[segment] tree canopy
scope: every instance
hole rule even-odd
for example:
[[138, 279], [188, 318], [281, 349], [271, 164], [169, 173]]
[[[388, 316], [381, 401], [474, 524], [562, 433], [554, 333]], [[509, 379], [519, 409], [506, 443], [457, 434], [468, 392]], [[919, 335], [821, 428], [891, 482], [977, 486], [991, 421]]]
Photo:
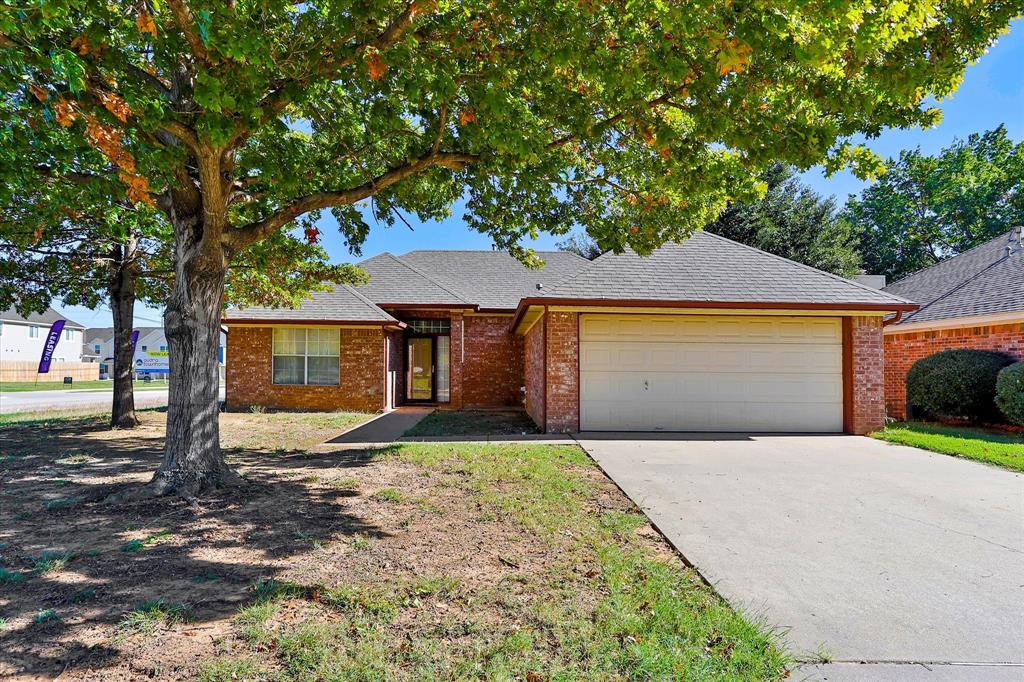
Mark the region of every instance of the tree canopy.
[[[408, 211], [422, 219], [444, 217], [456, 199], [465, 199], [467, 222], [528, 263], [533, 260], [520, 241], [543, 230], [560, 235], [582, 227], [604, 249], [651, 250], [668, 239], [681, 239], [713, 219], [729, 201], [752, 199], [765, 188], [757, 175], [777, 159], [804, 168], [823, 162], [831, 169], [850, 166], [862, 177], [879, 173], [881, 160], [849, 140], [856, 134], [876, 135], [883, 127], [928, 126], [940, 117], [927, 98], [951, 94], [967, 65], [980, 56], [1020, 11], [1020, 1], [845, 0], [828, 4], [775, 0], [768, 4], [648, 0], [409, 0], [293, 2], [289, 0], [169, 0], [152, 2], [53, 1], [0, 7], [0, 84], [10, 105], [34, 127], [64, 128], [102, 155], [130, 201], [157, 207], [168, 220], [174, 276], [164, 319], [173, 363], [165, 457], [154, 481], [155, 491], [197, 491], [232, 477], [217, 449], [216, 337], [229, 264], [249, 248], [297, 225], [309, 243], [319, 239], [314, 220], [325, 210], [333, 212], [349, 245], [357, 249], [370, 229], [355, 204], [369, 199], [386, 222]], [[21, 163], [5, 129], [0, 165]]]
[[846, 277], [851, 277], [857, 273], [860, 261], [857, 251], [856, 233], [848, 223], [839, 219], [833, 198], [823, 198], [799, 180], [790, 167], [778, 163], [773, 165], [761, 176], [767, 187], [765, 196], [750, 202], [739, 202], [729, 205], [717, 219], [705, 228], [711, 232], [786, 258]]
[[897, 279], [985, 242], [1024, 222], [1024, 142], [1013, 143], [1004, 126], [971, 135], [965, 140], [956, 140], [937, 154], [928, 156], [919, 149], [901, 152], [899, 158], [888, 160], [888, 170], [879, 180], [848, 201], [842, 215], [857, 228], [864, 267], [867, 272]]

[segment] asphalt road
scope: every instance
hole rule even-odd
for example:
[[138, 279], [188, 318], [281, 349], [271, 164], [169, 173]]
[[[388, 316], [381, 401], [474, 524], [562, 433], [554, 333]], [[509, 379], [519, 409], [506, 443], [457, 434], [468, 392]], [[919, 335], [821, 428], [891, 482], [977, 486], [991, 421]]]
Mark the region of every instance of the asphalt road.
[[[0, 393], [0, 414], [39, 411], [80, 410], [95, 409], [99, 411], [109, 410], [112, 397], [111, 390], [73, 390], [50, 390], [23, 392]], [[134, 391], [135, 404], [137, 408], [157, 407], [167, 405], [168, 395], [167, 389], [146, 389]], [[224, 390], [222, 385], [219, 398], [224, 399]]]

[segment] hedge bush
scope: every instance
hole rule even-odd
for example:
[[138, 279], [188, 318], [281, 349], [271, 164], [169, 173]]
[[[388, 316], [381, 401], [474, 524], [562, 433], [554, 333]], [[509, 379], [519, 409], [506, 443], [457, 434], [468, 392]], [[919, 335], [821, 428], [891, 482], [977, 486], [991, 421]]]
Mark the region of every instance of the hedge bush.
[[1024, 425], [1024, 362], [1017, 362], [1003, 368], [998, 375], [996, 383], [996, 404], [1007, 419], [1014, 424]]
[[908, 398], [912, 406], [923, 411], [930, 417], [941, 419], [966, 419], [974, 421], [997, 419], [998, 413], [995, 403], [996, 382], [999, 371], [1013, 362], [1013, 358], [997, 352], [978, 350], [955, 349], [942, 351], [917, 361], [908, 372], [906, 383]]

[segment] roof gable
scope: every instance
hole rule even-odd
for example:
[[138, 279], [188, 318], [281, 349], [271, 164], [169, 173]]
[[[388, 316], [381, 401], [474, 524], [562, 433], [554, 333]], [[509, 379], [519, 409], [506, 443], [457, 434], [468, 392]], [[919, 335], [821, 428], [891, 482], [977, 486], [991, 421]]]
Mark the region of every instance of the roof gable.
[[370, 276], [369, 282], [358, 287], [359, 293], [378, 305], [392, 304], [454, 306], [472, 305], [470, 301], [464, 298], [460, 293], [440, 282], [418, 268], [389, 253], [385, 252], [357, 264]]
[[724, 303], [842, 305], [863, 304], [867, 306], [908, 305], [907, 300], [701, 230], [682, 243], [668, 243], [644, 258], [630, 250], [620, 254], [605, 253], [581, 271], [546, 291], [545, 297], [572, 299], [710, 302]]
[[536, 253], [545, 263], [541, 269], [529, 269], [508, 253], [501, 251], [465, 250], [416, 250], [400, 256], [400, 260], [431, 276], [451, 289], [459, 292], [462, 298], [486, 309], [515, 309], [522, 298], [538, 295], [544, 288], [554, 285], [589, 265], [589, 261], [573, 253], [560, 251], [544, 251]]

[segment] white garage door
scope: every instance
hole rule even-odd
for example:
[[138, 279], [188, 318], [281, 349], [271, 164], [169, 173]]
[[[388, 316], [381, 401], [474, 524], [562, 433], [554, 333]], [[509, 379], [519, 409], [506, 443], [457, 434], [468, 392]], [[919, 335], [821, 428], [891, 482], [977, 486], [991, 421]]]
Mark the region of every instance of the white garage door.
[[842, 335], [840, 318], [761, 316], [582, 314], [580, 318], [580, 401], [582, 430], [748, 431], [836, 432], [842, 431]]

